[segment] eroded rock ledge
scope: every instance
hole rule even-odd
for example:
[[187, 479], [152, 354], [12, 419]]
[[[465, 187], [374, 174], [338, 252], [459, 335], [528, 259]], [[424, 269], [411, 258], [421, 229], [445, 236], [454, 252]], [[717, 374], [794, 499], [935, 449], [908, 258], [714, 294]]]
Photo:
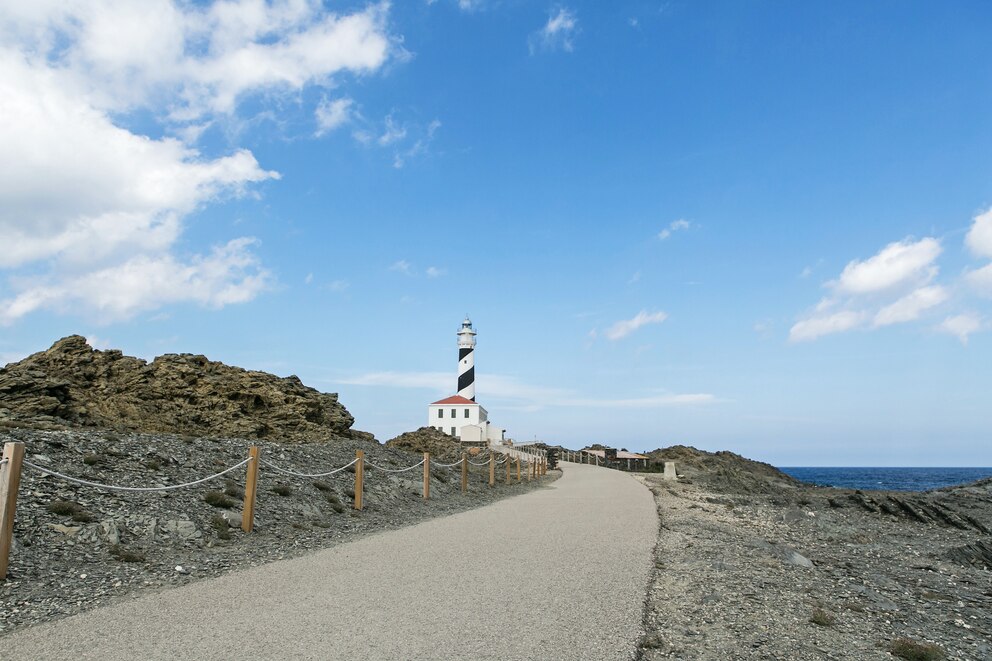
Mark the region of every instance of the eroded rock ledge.
[[234, 367], [193, 354], [165, 354], [149, 363], [116, 350], [93, 350], [82, 336], [74, 335], [59, 340], [50, 348], [0, 369], [0, 423], [29, 423], [61, 427], [97, 427], [145, 433], [173, 433], [189, 435], [246, 438], [277, 438], [284, 441], [310, 441], [352, 435], [353, 416], [339, 403], [337, 393], [323, 393], [304, 385], [296, 375], [283, 378], [271, 374]]

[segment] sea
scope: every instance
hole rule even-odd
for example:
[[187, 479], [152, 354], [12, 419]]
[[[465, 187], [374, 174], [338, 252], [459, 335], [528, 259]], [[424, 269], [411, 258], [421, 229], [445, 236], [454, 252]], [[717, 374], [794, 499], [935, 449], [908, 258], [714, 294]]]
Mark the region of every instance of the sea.
[[884, 490], [921, 491], [963, 484], [992, 476], [992, 467], [783, 467], [779, 467], [780, 470], [804, 482], [826, 486], [867, 490]]

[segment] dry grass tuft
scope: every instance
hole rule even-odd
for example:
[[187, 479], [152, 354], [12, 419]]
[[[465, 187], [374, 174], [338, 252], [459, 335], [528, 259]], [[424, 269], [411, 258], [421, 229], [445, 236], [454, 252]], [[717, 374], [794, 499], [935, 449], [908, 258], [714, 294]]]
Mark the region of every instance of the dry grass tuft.
[[209, 491], [204, 496], [204, 501], [211, 506], [230, 509], [237, 503], [234, 500], [222, 492], [214, 491]]
[[889, 652], [895, 656], [910, 661], [939, 661], [946, 658], [946, 652], [940, 647], [931, 643], [921, 643], [908, 638], [899, 638], [892, 641], [889, 647]]

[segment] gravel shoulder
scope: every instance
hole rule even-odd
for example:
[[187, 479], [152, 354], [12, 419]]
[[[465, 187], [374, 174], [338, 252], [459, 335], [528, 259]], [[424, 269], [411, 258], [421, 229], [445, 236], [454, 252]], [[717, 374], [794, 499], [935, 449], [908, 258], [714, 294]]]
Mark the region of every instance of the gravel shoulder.
[[[894, 644], [901, 640], [930, 647], [933, 656], [902, 657], [983, 661], [992, 658], [992, 574], [986, 566], [957, 561], [963, 548], [982, 549], [990, 537], [980, 530], [942, 526], [895, 511], [848, 506], [850, 499], [892, 503], [885, 492], [855, 492], [811, 487], [742, 491], [715, 488], [720, 476], [711, 476], [709, 482], [694, 477], [690, 483], [665, 481], [655, 474], [640, 476], [653, 490], [661, 523], [653, 580], [645, 611], [646, 634], [641, 646], [642, 659], [720, 659], [893, 659]], [[947, 494], [899, 495], [899, 502], [924, 502]], [[982, 485], [958, 489], [978, 503]], [[990, 514], [976, 505], [976, 517]], [[975, 518], [975, 527], [988, 527]]]
[[568, 464], [560, 481], [546, 482], [531, 492], [461, 513], [370, 536], [290, 560], [236, 572], [15, 632], [4, 639], [5, 658], [92, 659], [118, 658], [169, 659], [336, 659], [340, 658], [609, 660], [634, 658], [641, 627], [643, 596], [650, 573], [658, 525], [651, 493], [629, 475], [594, 467]]
[[[505, 471], [498, 470], [496, 488], [488, 487], [488, 467], [471, 467], [468, 494], [460, 493], [460, 469], [436, 467], [432, 469], [431, 500], [422, 500], [422, 468], [399, 474], [367, 469], [363, 511], [352, 509], [353, 473], [346, 471], [323, 478], [299, 478], [277, 473], [263, 465], [260, 476], [254, 532], [247, 534], [239, 529], [245, 471], [243, 467], [218, 480], [187, 489], [152, 493], [110, 492], [68, 483], [25, 466], [22, 474], [8, 579], [0, 583], [0, 639], [17, 629], [237, 570], [293, 557], [376, 533], [463, 511], [536, 489], [559, 476], [555, 471], [542, 480], [505, 483]], [[90, 430], [46, 431], [15, 429], [0, 432], [0, 442], [24, 441], [28, 461], [93, 482], [139, 486], [179, 484], [217, 472], [246, 458], [249, 440]], [[304, 473], [316, 473], [348, 464], [360, 448], [371, 462], [393, 470], [420, 462], [422, 455], [391, 449], [368, 439], [340, 438], [312, 444], [261, 442], [263, 460]]]

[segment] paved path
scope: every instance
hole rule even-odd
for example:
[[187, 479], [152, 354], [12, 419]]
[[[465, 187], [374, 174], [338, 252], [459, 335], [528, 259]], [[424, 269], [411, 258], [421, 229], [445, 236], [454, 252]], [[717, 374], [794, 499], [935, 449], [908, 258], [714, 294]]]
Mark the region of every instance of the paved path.
[[639, 631], [657, 526], [656, 511], [650, 492], [629, 475], [591, 466], [564, 464], [564, 477], [547, 487], [474, 510], [375, 535], [301, 557], [190, 584], [0, 637], [0, 656], [4, 659], [466, 659], [610, 660], [631, 658]]

